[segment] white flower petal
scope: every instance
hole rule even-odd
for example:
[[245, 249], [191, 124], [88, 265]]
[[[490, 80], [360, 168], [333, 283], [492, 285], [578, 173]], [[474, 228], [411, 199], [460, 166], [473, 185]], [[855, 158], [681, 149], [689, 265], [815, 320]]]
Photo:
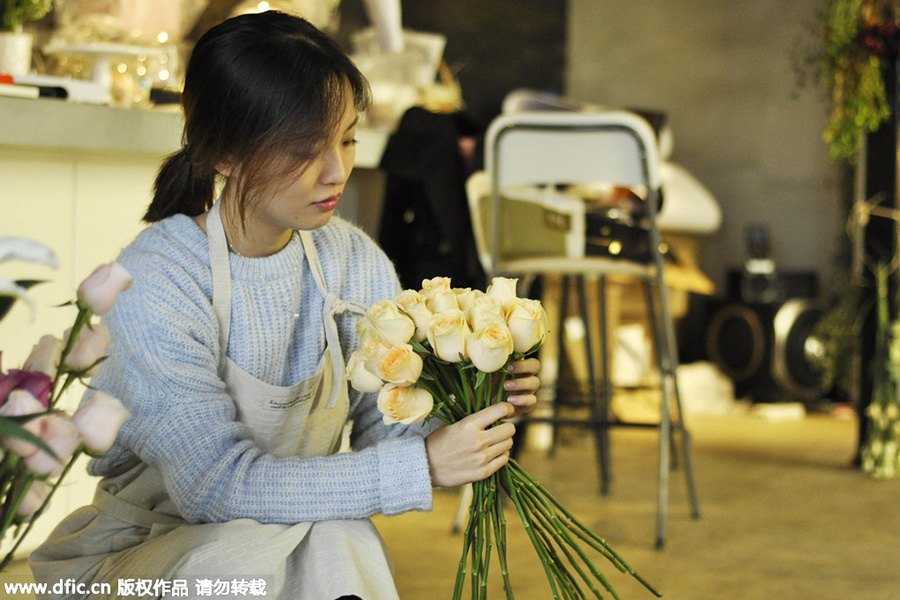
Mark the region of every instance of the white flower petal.
[[58, 267], [59, 263], [59, 259], [52, 249], [38, 242], [25, 238], [10, 236], [0, 236], [0, 263], [10, 260], [19, 260], [47, 266], [54, 268]]

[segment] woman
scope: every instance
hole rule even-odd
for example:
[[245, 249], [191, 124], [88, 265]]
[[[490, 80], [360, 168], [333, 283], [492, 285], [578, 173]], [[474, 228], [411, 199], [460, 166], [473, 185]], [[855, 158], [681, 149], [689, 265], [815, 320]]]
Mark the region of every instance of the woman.
[[[154, 223], [124, 250], [119, 260], [135, 277], [134, 288], [122, 295], [107, 318], [114, 348], [91, 385], [121, 399], [131, 413], [110, 453], [91, 462], [90, 472], [102, 476], [93, 504], [68, 517], [30, 559], [37, 580], [50, 582], [73, 578], [95, 597], [114, 597], [142, 581], [180, 589], [198, 597], [219, 584], [219, 596], [231, 585], [264, 585], [267, 597], [327, 600], [343, 597], [370, 599], [397, 598], [389, 556], [368, 516], [431, 509], [432, 486], [453, 486], [484, 478], [506, 463], [514, 429], [511, 424], [490, 425], [534, 407], [538, 361], [516, 362], [510, 402], [495, 405], [459, 423], [439, 428], [384, 426], [373, 396], [348, 391], [343, 360], [355, 346], [354, 324], [366, 306], [400, 291], [393, 265], [366, 235], [333, 215], [354, 161], [357, 117], [369, 100], [364, 77], [331, 41], [302, 19], [275, 12], [234, 17], [212, 29], [197, 42], [187, 69], [184, 88], [185, 146], [162, 166], [145, 220]], [[353, 452], [338, 452], [346, 429]], [[111, 590], [85, 587], [97, 582], [111, 583]], [[225, 182], [215, 203], [216, 178]]]

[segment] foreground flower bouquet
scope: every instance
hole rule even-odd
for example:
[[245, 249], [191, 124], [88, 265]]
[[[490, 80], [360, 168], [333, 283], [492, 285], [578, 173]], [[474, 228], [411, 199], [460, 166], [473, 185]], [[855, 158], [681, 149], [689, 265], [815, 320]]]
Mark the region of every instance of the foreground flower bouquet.
[[[73, 383], [87, 379], [96, 372], [110, 344], [109, 332], [104, 326], [92, 322], [93, 315], [102, 315], [111, 309], [118, 294], [131, 286], [131, 276], [118, 263], [111, 263], [97, 268], [78, 288], [75, 321], [61, 339], [51, 335], [44, 335], [34, 347], [21, 369], [0, 370], [0, 543], [12, 532], [13, 545], [0, 563], [0, 572], [6, 567], [63, 480], [82, 452], [101, 454], [110, 448], [122, 423], [129, 417], [128, 411], [116, 399], [99, 391], [71, 415], [57, 406], [64, 393]], [[26, 239], [0, 236], [0, 262], [12, 259], [23, 260], [55, 267], [59, 260], [48, 248]], [[4, 316], [14, 300], [21, 299], [34, 310], [34, 305], [27, 293], [27, 285], [35, 282], [16, 282], [0, 277], [0, 319]]]
[[[531, 355], [539, 349], [547, 332], [547, 317], [539, 301], [516, 297], [516, 279], [494, 278], [487, 292], [452, 287], [449, 278], [426, 279], [421, 290], [405, 290], [392, 300], [382, 300], [371, 306], [357, 328], [360, 338], [359, 346], [348, 362], [348, 375], [354, 389], [378, 394], [378, 405], [385, 423], [411, 424], [432, 417], [450, 424], [506, 398], [504, 387], [509, 362]], [[587, 552], [597, 552], [620, 570], [634, 577], [656, 596], [661, 596], [616, 553], [605, 540], [583, 525], [513, 459], [505, 466], [485, 480], [473, 483], [473, 495], [453, 597], [460, 599], [468, 581], [474, 598], [486, 599], [489, 568], [495, 553], [507, 598], [515, 598], [507, 561], [507, 520], [502, 495], [508, 496], [536, 551], [555, 599], [604, 598], [601, 589], [619, 598], [607, 579], [591, 560]]]

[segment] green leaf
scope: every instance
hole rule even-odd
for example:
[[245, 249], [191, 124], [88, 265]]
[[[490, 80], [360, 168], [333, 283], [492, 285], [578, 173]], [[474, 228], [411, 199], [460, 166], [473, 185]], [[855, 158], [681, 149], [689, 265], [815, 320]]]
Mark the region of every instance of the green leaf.
[[0, 435], [23, 440], [33, 444], [53, 457], [58, 458], [53, 450], [41, 439], [22, 427], [18, 422], [26, 422], [37, 415], [27, 415], [20, 417], [0, 417]]

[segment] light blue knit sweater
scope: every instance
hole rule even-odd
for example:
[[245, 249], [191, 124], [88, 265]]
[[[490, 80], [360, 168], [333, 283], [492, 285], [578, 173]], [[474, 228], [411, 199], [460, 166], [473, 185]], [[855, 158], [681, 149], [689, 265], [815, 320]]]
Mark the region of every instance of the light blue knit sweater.
[[[106, 319], [114, 345], [91, 385], [120, 399], [131, 413], [110, 453], [89, 465], [93, 475], [115, 474], [136, 457], [161, 471], [169, 494], [185, 519], [192, 522], [219, 522], [242, 518], [282, 523], [366, 517], [378, 513], [392, 514], [431, 508], [432, 490], [421, 427], [383, 426], [372, 395], [351, 391], [352, 444], [355, 451], [326, 457], [278, 458], [264, 453], [248, 440], [216, 370], [219, 363], [218, 324], [211, 305], [212, 281], [206, 235], [191, 218], [179, 214], [147, 228], [118, 258], [136, 279], [133, 288], [123, 293]], [[290, 385], [315, 374], [325, 343], [322, 315], [323, 301], [308, 267], [298, 235], [281, 252], [269, 257], [253, 259], [230, 255], [233, 285], [229, 357], [252, 376], [274, 385]], [[367, 304], [396, 294], [399, 286], [392, 264], [368, 236], [337, 216], [313, 235], [329, 290], [342, 299]], [[343, 315], [337, 320], [345, 361], [355, 346], [355, 316]], [[283, 306], [300, 307], [301, 317], [297, 320]]]

